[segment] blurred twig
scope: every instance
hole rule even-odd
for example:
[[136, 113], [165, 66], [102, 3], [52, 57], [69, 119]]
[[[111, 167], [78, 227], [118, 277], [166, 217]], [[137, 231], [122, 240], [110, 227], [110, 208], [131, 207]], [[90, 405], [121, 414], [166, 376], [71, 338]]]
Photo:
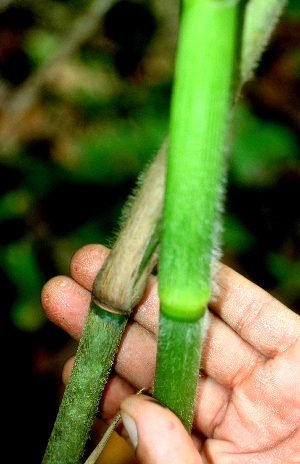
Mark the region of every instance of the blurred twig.
[[14, 0], [0, 0], [0, 13], [6, 9], [12, 4], [14, 3]]
[[53, 55], [48, 58], [36, 71], [34, 71], [24, 83], [2, 107], [2, 124], [0, 128], [0, 142], [5, 152], [14, 142], [18, 140], [18, 135], [21, 127], [21, 122], [25, 115], [32, 107], [36, 103], [40, 90], [45, 83], [50, 70], [70, 56], [95, 33], [101, 20], [106, 13], [117, 0], [94, 0], [86, 12], [79, 18], [75, 22], [69, 35], [64, 38], [60, 46]]

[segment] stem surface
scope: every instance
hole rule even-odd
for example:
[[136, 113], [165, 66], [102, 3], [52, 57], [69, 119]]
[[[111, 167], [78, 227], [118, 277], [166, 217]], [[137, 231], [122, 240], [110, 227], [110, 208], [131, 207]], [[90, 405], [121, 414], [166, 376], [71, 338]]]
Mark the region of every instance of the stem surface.
[[201, 318], [194, 322], [188, 322], [172, 319], [162, 313], [160, 316], [157, 363], [155, 375], [155, 391], [154, 396], [160, 400], [164, 404], [170, 404], [170, 399], [176, 398], [176, 413], [187, 430], [190, 431], [193, 418], [193, 411], [195, 391], [197, 386], [200, 359], [201, 337]]
[[123, 332], [132, 309], [143, 295], [148, 277], [157, 261], [160, 225], [164, 186], [166, 143], [164, 143], [152, 164], [144, 175], [144, 181], [137, 193], [125, 222], [111, 252], [95, 278], [93, 289], [92, 300], [72, 370], [47, 447], [43, 464], [76, 464], [80, 461], [99, 402]]
[[98, 409], [100, 399], [111, 369], [118, 346], [128, 318], [124, 315], [113, 314], [103, 310], [91, 302], [84, 329], [69, 379], [43, 460], [43, 464], [78, 464], [83, 455], [85, 446], [94, 417]]
[[[183, 2], [172, 100], [165, 200], [163, 215], [159, 272], [160, 320], [157, 365], [154, 388], [154, 395], [176, 413], [181, 418], [187, 429], [191, 430], [191, 422], [197, 378], [199, 370], [200, 334], [200, 320], [204, 314], [210, 294], [210, 281], [212, 252], [215, 241], [216, 220], [222, 187], [224, 146], [236, 50], [239, 7], [231, 1], [187, 0]], [[188, 359], [181, 365], [181, 346], [190, 345], [195, 347], [188, 350]], [[169, 365], [176, 371], [169, 373]], [[168, 337], [167, 330], [173, 335]], [[194, 323], [195, 329], [190, 329]]]
[[[234, 45], [237, 20], [236, 8], [232, 1], [184, 0], [183, 5], [183, 17], [175, 80], [171, 120], [171, 141], [166, 200], [162, 252], [160, 267], [160, 287], [161, 307], [157, 365], [154, 395], [178, 414], [187, 429], [191, 428], [193, 405], [199, 365], [201, 338], [201, 317], [204, 312], [210, 291], [210, 267], [216, 214], [221, 188], [224, 138], [234, 56]], [[45, 455], [43, 463], [75, 464], [80, 461], [94, 416], [122, 334], [128, 319], [128, 315], [112, 314], [98, 308], [92, 301], [72, 372]], [[154, 182], [146, 176], [144, 183], [146, 187], [134, 204], [132, 212], [125, 225], [126, 233], [121, 237], [113, 254], [113, 263], [107, 264], [95, 283], [94, 298], [104, 306], [116, 306], [119, 310], [128, 312], [142, 294], [146, 278], [157, 257], [160, 205], [163, 193], [163, 181]], [[257, 16], [249, 16], [249, 24], [253, 22], [252, 34], [244, 34], [243, 49], [256, 33]], [[128, 261], [123, 258], [137, 251], [136, 239], [141, 246], [136, 256], [129, 260], [133, 267], [128, 272]], [[276, 8], [269, 8], [271, 19], [274, 23], [280, 11]], [[243, 66], [245, 74], [255, 66], [244, 59]], [[264, 4], [281, 5], [285, 4], [283, 0], [266, 0]], [[148, 226], [142, 228], [144, 245], [140, 239], [141, 224], [148, 220]], [[164, 156], [155, 175], [164, 170]], [[114, 291], [122, 295], [122, 301], [116, 301]], [[119, 273], [121, 261], [125, 261], [124, 272]], [[149, 189], [151, 193], [150, 207], [145, 198], [149, 200]], [[178, 237], [177, 244], [172, 243], [174, 236]], [[105, 295], [99, 295], [102, 291], [105, 281]], [[253, 5], [261, 0], [250, 0]], [[118, 286], [114, 280], [118, 273]], [[174, 190], [175, 200], [171, 197]]]
[[203, 315], [210, 292], [210, 268], [216, 216], [222, 187], [224, 148], [224, 142], [227, 123], [230, 91], [232, 82], [236, 37], [237, 7], [222, 6], [222, 1], [201, 0], [183, 2], [182, 18], [172, 100], [166, 186], [161, 242], [159, 277], [159, 293], [162, 304], [162, 311], [174, 318], [194, 320]]

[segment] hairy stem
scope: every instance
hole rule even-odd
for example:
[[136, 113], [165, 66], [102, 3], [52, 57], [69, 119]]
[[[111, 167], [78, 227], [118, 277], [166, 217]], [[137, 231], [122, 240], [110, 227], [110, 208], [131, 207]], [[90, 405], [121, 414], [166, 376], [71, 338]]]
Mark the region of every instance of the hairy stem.
[[[200, 320], [203, 316], [209, 299], [211, 264], [218, 207], [222, 185], [224, 158], [224, 144], [235, 60], [239, 17], [239, 8], [235, 1], [186, 0], [182, 5], [180, 32], [172, 100], [165, 199], [163, 214], [159, 276], [160, 316], [157, 363], [154, 388], [154, 396], [161, 400], [181, 418], [186, 427], [190, 431], [197, 377], [199, 372], [200, 334]], [[186, 346], [188, 361], [182, 362], [181, 346]], [[170, 380], [168, 387], [164, 388], [166, 379]], [[190, 342], [194, 349], [188, 350]], [[189, 363], [194, 367], [192, 373]], [[173, 371], [169, 372], [170, 363]]]
[[218, 223], [218, 206], [222, 189], [222, 177], [224, 161], [224, 138], [227, 123], [231, 89], [235, 90], [252, 76], [286, 1], [282, 0], [259, 0], [239, 1], [183, 0], [179, 42], [172, 101], [166, 188], [162, 229], [159, 275], [160, 316], [157, 359], [154, 389], [154, 395], [178, 415], [187, 429], [191, 431], [194, 397], [198, 378], [201, 345], [200, 322], [206, 308], [210, 292], [211, 262], [216, 241], [215, 236], [220, 227]]
[[98, 409], [100, 399], [108, 377], [114, 358], [110, 355], [116, 352], [123, 332], [125, 328], [128, 317], [124, 315], [116, 315], [103, 310], [91, 302], [84, 329], [71, 373], [59, 410], [48, 444], [42, 464], [78, 464], [83, 455], [85, 446], [94, 417]]
[[[158, 344], [158, 359], [154, 394], [178, 414], [187, 429], [191, 428], [193, 405], [198, 373], [201, 339], [201, 318], [204, 313], [210, 289], [210, 265], [216, 215], [222, 175], [222, 151], [226, 122], [226, 110], [228, 105], [234, 56], [234, 41], [237, 17], [233, 1], [185, 0], [182, 5], [187, 18], [182, 26], [173, 100], [168, 188], [165, 210], [162, 257], [160, 267], [160, 293], [161, 299], [160, 332]], [[147, 174], [112, 251], [94, 283], [93, 297], [72, 371], [45, 455], [43, 463], [75, 464], [80, 462], [91, 425], [121, 337], [131, 310], [141, 296], [149, 274], [157, 259], [164, 183], [166, 143]], [[247, 60], [242, 60], [242, 76], [246, 75], [255, 66], [263, 48], [252, 44], [255, 58], [250, 67]], [[243, 49], [249, 45], [256, 32], [244, 34]], [[275, 25], [279, 10], [275, 8], [270, 12]], [[182, 192], [173, 203], [171, 190]], [[258, 17], [249, 17], [248, 23], [259, 24]], [[276, 4], [275, 0], [266, 0], [265, 5]], [[177, 246], [172, 243], [174, 233], [178, 239]], [[229, 8], [219, 14], [218, 6]], [[249, 0], [252, 5], [261, 0]], [[190, 80], [195, 89], [191, 93]], [[195, 45], [200, 44], [197, 51]]]
[[200, 318], [196, 321], [191, 322], [187, 321], [175, 320], [166, 315], [162, 312], [160, 315], [158, 349], [155, 377], [155, 385], [154, 396], [164, 404], [170, 406], [176, 413], [187, 430], [190, 431], [193, 418], [194, 401], [198, 378], [201, 349], [201, 329], [202, 321]]
[[[100, 441], [88, 458], [85, 462], [84, 464], [95, 464], [97, 460], [107, 443], [112, 433], [116, 427], [121, 418], [121, 414], [119, 411], [105, 432]], [[143, 389], [140, 389], [136, 394], [138, 395], [142, 393]]]
[[142, 174], [140, 182], [142, 186], [137, 192], [128, 215], [116, 242], [109, 256], [102, 267], [93, 284], [93, 293], [95, 302], [105, 308], [109, 307], [117, 312], [129, 313], [142, 297], [148, 277], [158, 260], [158, 248], [160, 237], [161, 217], [164, 191], [167, 142], [164, 142], [151, 165], [146, 172], [146, 175]]
[[[166, 149], [165, 142], [144, 176], [144, 181], [137, 193], [127, 218], [112, 250], [94, 281], [93, 294], [82, 336], [71, 373], [45, 454], [43, 464], [76, 464], [80, 462], [94, 417], [116, 353], [123, 332], [132, 309], [143, 295], [147, 279], [157, 261], [159, 236], [157, 232], [160, 224], [163, 196]], [[150, 208], [146, 207], [150, 198]]]

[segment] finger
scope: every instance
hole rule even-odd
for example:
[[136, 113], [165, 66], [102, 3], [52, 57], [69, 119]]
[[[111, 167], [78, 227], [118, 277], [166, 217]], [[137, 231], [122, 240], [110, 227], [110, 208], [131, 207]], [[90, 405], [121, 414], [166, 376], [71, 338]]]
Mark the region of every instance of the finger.
[[[232, 388], [237, 382], [242, 381], [255, 365], [262, 360], [258, 352], [236, 334], [228, 325], [221, 323], [220, 319], [211, 316], [210, 321], [210, 328], [203, 349], [203, 368], [205, 373], [227, 388]], [[104, 258], [107, 254], [107, 249], [100, 245], [90, 245], [84, 247], [75, 254], [72, 260], [71, 267], [72, 276], [82, 285], [86, 285], [88, 289], [91, 286], [91, 282], [102, 263]], [[157, 293], [157, 280], [152, 276], [148, 284], [144, 295], [140, 303], [135, 310], [133, 316], [140, 324], [145, 326], [149, 330], [155, 332], [157, 327], [159, 301]], [[223, 269], [221, 265], [220, 269], [221, 273]], [[222, 283], [222, 274], [220, 281]], [[89, 276], [88, 281], [86, 276]]]
[[298, 339], [300, 326], [300, 317], [286, 307], [266, 292], [231, 269], [224, 265], [220, 268], [217, 282], [218, 286], [218, 290], [213, 296], [210, 302], [210, 308], [214, 311], [236, 332], [260, 352], [269, 357], [273, 357], [278, 354], [282, 353]]
[[[70, 265], [70, 269], [71, 275], [75, 281], [88, 290], [91, 291], [93, 282], [98, 272], [109, 253], [109, 251], [105, 246], [95, 244], [85, 246], [77, 251], [72, 258]], [[157, 329], [158, 315], [159, 301], [157, 289], [157, 280], [154, 276], [150, 275], [143, 297], [132, 313], [132, 318], [150, 331], [156, 333]]]
[[[82, 287], [69, 277], [58, 276], [52, 279], [45, 285], [42, 291], [41, 298], [43, 308], [48, 318], [66, 331], [77, 340], [80, 339], [90, 300], [90, 292]], [[154, 375], [156, 351], [156, 341], [154, 335], [139, 324], [132, 321], [128, 323], [123, 335], [115, 361], [115, 370], [137, 389], [143, 388], [151, 389]]]
[[79, 340], [80, 338], [90, 302], [91, 297], [90, 292], [78, 284], [71, 278], [64, 276], [57, 276], [48, 281], [44, 286], [41, 293], [41, 303], [44, 311], [49, 320], [53, 322], [71, 335], [74, 339]]
[[151, 392], [153, 387], [153, 381], [155, 369], [156, 353], [157, 346], [155, 337], [143, 327], [137, 323], [129, 322], [126, 327], [117, 353], [115, 359], [115, 372], [126, 379], [127, 381], [137, 389], [142, 389], [143, 387], [146, 391]]
[[209, 311], [207, 312], [207, 324], [206, 335], [203, 341], [201, 361], [201, 371], [212, 378], [217, 382], [228, 389], [232, 389], [250, 375], [257, 365], [263, 363], [268, 359], [254, 348], [250, 344], [244, 340], [232, 329], [217, 316]]
[[[244, 361], [251, 358], [248, 344], [239, 338], [236, 333], [216, 317], [212, 315], [208, 329], [208, 336], [203, 349], [202, 365], [204, 372], [217, 380], [214, 384], [200, 379], [199, 389], [202, 400], [199, 404], [199, 411], [206, 411], [199, 415], [196, 424], [198, 429], [205, 435], [210, 435], [215, 423], [215, 417], [222, 409], [228, 395], [227, 388], [234, 379], [238, 379], [238, 372], [248, 372], [243, 366]], [[136, 389], [145, 388], [151, 391], [155, 367], [156, 349], [156, 341], [153, 334], [139, 324], [131, 322], [127, 327], [115, 360], [115, 371]], [[69, 278], [58, 277], [51, 280], [45, 287], [43, 291], [44, 309], [48, 316], [56, 323], [60, 325], [79, 340], [90, 296], [89, 292]], [[227, 387], [223, 387], [217, 383], [223, 383]], [[205, 394], [201, 394], [202, 388]], [[206, 384], [210, 388], [205, 388]]]
[[[220, 385], [212, 379], [203, 375], [198, 379], [198, 384], [195, 404], [194, 423], [194, 430], [206, 437], [212, 437], [214, 432], [215, 427], [221, 423], [226, 412], [227, 405], [231, 395], [230, 391]], [[137, 388], [132, 386], [129, 382], [117, 374], [111, 374], [106, 385], [101, 401], [99, 409], [101, 418], [109, 423], [119, 410], [121, 401], [136, 392]], [[65, 364], [62, 375], [64, 385], [66, 385], [69, 378], [70, 373], [74, 360], [74, 355]], [[198, 435], [193, 434], [193, 440], [199, 450], [202, 442]]]
[[[243, 338], [263, 354], [271, 357], [284, 351], [298, 338], [300, 318], [295, 314], [263, 290], [226, 266], [221, 265], [218, 272], [217, 291], [211, 296], [210, 307]], [[71, 273], [74, 279], [86, 288], [91, 289], [93, 279], [108, 253], [107, 249], [101, 245], [89, 245], [79, 250], [74, 256], [71, 263]], [[156, 282], [154, 277], [148, 290], [149, 301], [153, 301], [152, 310], [148, 315], [147, 326], [150, 330], [156, 330], [158, 300], [156, 290]], [[145, 299], [136, 309], [134, 316], [138, 322], [142, 323], [145, 318], [145, 302], [150, 307]]]
[[93, 282], [98, 272], [105, 260], [108, 255], [110, 250], [102, 245], [96, 244], [89, 244], [79, 249], [73, 256], [70, 263], [70, 272], [73, 279], [83, 287], [91, 292]]
[[136, 450], [136, 456], [141, 464], [172, 464], [180, 464], [185, 463], [198, 464], [202, 463], [199, 453], [195, 447], [192, 439], [186, 431], [178, 418], [168, 409], [151, 398], [144, 395], [127, 397], [120, 405], [121, 414], [123, 423], [127, 431], [132, 443]]
[[194, 411], [193, 424], [194, 429], [203, 436], [209, 438], [214, 436], [215, 429], [222, 421], [226, 413], [229, 402], [232, 394], [231, 390], [227, 389], [208, 376], [202, 374], [198, 380]]

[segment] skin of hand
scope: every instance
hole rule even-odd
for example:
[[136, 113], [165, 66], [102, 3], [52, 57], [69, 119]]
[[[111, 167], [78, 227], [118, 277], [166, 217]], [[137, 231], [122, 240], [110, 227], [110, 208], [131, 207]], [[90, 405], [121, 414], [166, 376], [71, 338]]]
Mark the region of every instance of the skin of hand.
[[[168, 409], [147, 395], [133, 395], [136, 390], [143, 388], [151, 394], [155, 364], [157, 319], [159, 303], [156, 278], [151, 275], [142, 299], [135, 309], [128, 324], [115, 360], [114, 371], [110, 378], [100, 405], [102, 417], [109, 421], [120, 409], [126, 430], [136, 450], [136, 456], [141, 464], [199, 464], [277, 464], [300, 463], [300, 317], [255, 285], [225, 265], [221, 265], [218, 273], [216, 289], [209, 304], [206, 323], [206, 334], [202, 350], [201, 373], [199, 377], [192, 435], [188, 435], [178, 418]], [[101, 245], [89, 245], [80, 249], [73, 257], [71, 263], [71, 277], [58, 276], [47, 282], [42, 291], [41, 299], [43, 308], [48, 318], [78, 340], [81, 334], [90, 299], [93, 280], [109, 251]], [[67, 381], [73, 360], [66, 362], [62, 378]]]

